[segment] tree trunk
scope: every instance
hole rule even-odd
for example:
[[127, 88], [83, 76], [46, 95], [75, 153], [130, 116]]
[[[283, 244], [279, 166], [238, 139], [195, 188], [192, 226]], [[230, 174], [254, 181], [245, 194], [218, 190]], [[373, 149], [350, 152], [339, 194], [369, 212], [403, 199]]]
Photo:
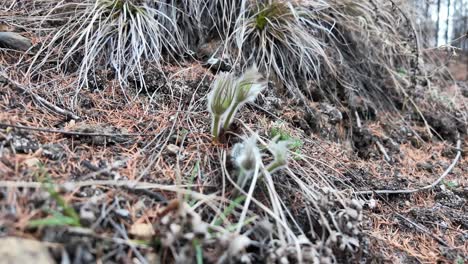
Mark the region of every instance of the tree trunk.
[[449, 30], [451, 18], [450, 16], [451, 0], [447, 0], [447, 19], [446, 24], [445, 37], [445, 41], [448, 46], [449, 43]]
[[431, 5], [429, 1], [426, 1], [425, 6], [425, 19], [428, 20], [430, 15], [430, 5]]
[[440, 17], [440, 10], [441, 4], [441, 0], [437, 0], [437, 15], [435, 35], [435, 46], [438, 46], [439, 34]]
[[[460, 16], [459, 20], [462, 25], [461, 26], [461, 34], [459, 35], [464, 35], [465, 37], [461, 40], [460, 47], [465, 53], [468, 53], [468, 4], [468, 0], [462, 0], [461, 7]], [[468, 65], [468, 55], [467, 57], [467, 67]]]
[[432, 26], [432, 21], [430, 11], [430, 7], [431, 5], [429, 1], [425, 1], [425, 10], [424, 17], [423, 32], [423, 36], [425, 48], [430, 46], [430, 34]]

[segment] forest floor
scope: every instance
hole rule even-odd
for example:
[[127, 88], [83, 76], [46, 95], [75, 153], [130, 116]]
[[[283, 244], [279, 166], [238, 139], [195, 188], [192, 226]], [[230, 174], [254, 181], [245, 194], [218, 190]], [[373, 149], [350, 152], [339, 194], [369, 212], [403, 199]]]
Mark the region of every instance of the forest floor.
[[[154, 247], [138, 242], [154, 231], [147, 226], [160, 216], [161, 208], [177, 196], [172, 189], [156, 188], [175, 184], [177, 175], [182, 175], [184, 184], [194, 184], [194, 191], [207, 194], [217, 191], [219, 180], [205, 180], [218, 177], [216, 171], [204, 171], [194, 176], [195, 167], [201, 162], [208, 168], [221, 159], [212, 144], [209, 132], [210, 121], [203, 99], [209, 89], [211, 74], [199, 65], [187, 65], [182, 74], [176, 69], [167, 69], [176, 90], [164, 89], [164, 81], [154, 74], [151, 85], [160, 91], [154, 99], [144, 93], [127, 102], [119, 89], [111, 89], [112, 81], [103, 81], [103, 86], [81, 91], [74, 113], [79, 116], [79, 120], [70, 119], [41, 104], [8, 80], [0, 80], [0, 237], [20, 237], [41, 241], [55, 260], [67, 258], [83, 263], [95, 261], [132, 263], [139, 254], [150, 260], [158, 253]], [[468, 177], [467, 137], [455, 135], [449, 118], [436, 111], [426, 111], [428, 122], [447, 140], [440, 140], [436, 134], [431, 136], [423, 123], [391, 113], [382, 113], [352, 129], [346, 129], [344, 123], [333, 123], [333, 112], [342, 111], [324, 102], [315, 102], [314, 106], [321, 114], [322, 127], [318, 133], [300, 108], [287, 98], [278, 102], [267, 92], [256, 105], [247, 107], [240, 115], [236, 124], [238, 131], [245, 131], [247, 127], [266, 137], [278, 128], [301, 142], [296, 150], [309, 159], [319, 171], [332, 179], [338, 189], [351, 189], [355, 191], [412, 189], [428, 185], [437, 180], [447, 170], [449, 174], [442, 182], [433, 188], [411, 194], [370, 194], [376, 204], [365, 209], [364, 235], [362, 246], [356, 262], [371, 263], [465, 263], [468, 256]], [[30, 220], [46, 217], [44, 205], [50, 204], [50, 193], [39, 187], [46, 181], [57, 183], [78, 182], [82, 185], [65, 184], [60, 192], [65, 203], [76, 209], [82, 222], [88, 222], [92, 229], [66, 227], [36, 228], [29, 226]], [[460, 81], [439, 89], [439, 93], [462, 108], [468, 105], [468, 88], [466, 64], [459, 62], [450, 65], [453, 74]], [[45, 85], [32, 91], [52, 102], [59, 92], [62, 98], [71, 99], [74, 94], [73, 88], [53, 89]], [[135, 188], [124, 185], [114, 186], [113, 181], [138, 181], [154, 186]], [[292, 203], [291, 210], [301, 222], [301, 205]], [[66, 84], [71, 81], [65, 76], [58, 76], [55, 85]], [[229, 144], [216, 146], [221, 149], [228, 149]], [[460, 150], [456, 148], [457, 139], [462, 143]], [[461, 158], [457, 159], [458, 152], [463, 152]]]

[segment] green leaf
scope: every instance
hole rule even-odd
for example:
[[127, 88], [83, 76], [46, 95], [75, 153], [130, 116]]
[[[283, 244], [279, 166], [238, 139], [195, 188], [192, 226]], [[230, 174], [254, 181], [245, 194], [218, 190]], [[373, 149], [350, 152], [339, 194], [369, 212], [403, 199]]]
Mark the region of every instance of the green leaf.
[[80, 226], [80, 224], [78, 220], [71, 217], [65, 216], [59, 213], [58, 214], [54, 214], [54, 216], [47, 218], [29, 221], [28, 226], [31, 227], [37, 227], [56, 226]]
[[452, 189], [458, 187], [458, 183], [457, 182], [449, 181], [444, 181], [444, 183], [443, 181], [444, 185], [450, 189]]
[[398, 68], [397, 71], [400, 75], [405, 76], [407, 75], [407, 73], [406, 69], [402, 68]]
[[67, 225], [74, 226], [80, 226], [80, 218], [78, 214], [73, 207], [69, 206], [63, 197], [56, 190], [54, 185], [51, 181], [50, 177], [46, 170], [42, 167], [36, 172], [36, 178], [42, 182], [42, 188], [49, 193], [50, 197], [56, 202], [57, 206], [62, 209], [63, 213], [59, 211], [55, 210], [44, 209], [44, 211], [52, 215], [52, 217], [36, 220], [32, 220], [27, 224], [32, 227], [45, 226], [63, 226]]
[[279, 137], [279, 141], [289, 141], [290, 143], [289, 145], [289, 149], [298, 154], [300, 154], [300, 149], [304, 144], [304, 143], [301, 139], [294, 137], [292, 137], [289, 133], [282, 129], [278, 127], [273, 127], [270, 129], [270, 133], [269, 133], [271, 138]]

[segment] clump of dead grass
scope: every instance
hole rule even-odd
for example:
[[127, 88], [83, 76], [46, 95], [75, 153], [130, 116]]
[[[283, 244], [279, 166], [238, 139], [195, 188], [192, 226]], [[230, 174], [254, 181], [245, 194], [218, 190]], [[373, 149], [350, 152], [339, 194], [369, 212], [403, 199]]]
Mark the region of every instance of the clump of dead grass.
[[141, 80], [145, 70], [142, 64], [146, 60], [159, 66], [190, 57], [199, 45], [217, 39], [221, 39], [223, 54], [237, 67], [246, 68], [255, 63], [268, 79], [286, 87], [293, 96], [298, 96], [304, 101], [317, 96], [317, 89], [333, 103], [338, 104], [344, 103], [356, 108], [356, 102], [363, 102], [364, 106], [375, 109], [382, 106], [394, 107], [391, 96], [408, 96], [407, 88], [414, 88], [420, 65], [419, 46], [412, 23], [405, 14], [402, 6], [379, 0], [366, 1], [357, 3], [353, 1], [290, 1], [280, 0], [262, 1], [239, 0], [234, 2], [225, 0], [209, 1], [204, 0], [186, 1], [87, 0], [54, 3], [47, 1], [25, 4], [27, 9], [35, 10], [21, 21], [21, 16], [6, 17], [6, 21], [19, 20], [18, 26], [49, 26], [41, 34], [42, 46], [29, 71], [31, 76], [42, 74], [53, 65], [60, 70], [78, 73], [78, 91], [92, 82], [96, 71], [111, 68], [121, 87], [127, 87], [129, 77]]

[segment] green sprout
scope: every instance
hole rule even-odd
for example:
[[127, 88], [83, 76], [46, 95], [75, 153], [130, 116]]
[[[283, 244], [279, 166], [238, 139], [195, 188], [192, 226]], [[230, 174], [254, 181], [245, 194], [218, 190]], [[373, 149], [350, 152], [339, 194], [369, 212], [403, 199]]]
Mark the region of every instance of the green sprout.
[[218, 141], [220, 133], [220, 122], [223, 116], [226, 112], [231, 106], [234, 99], [235, 87], [235, 81], [234, 77], [232, 73], [227, 74], [225, 73], [221, 73], [216, 77], [214, 82], [212, 86], [212, 91], [209, 96], [208, 101], [209, 110], [213, 117], [212, 130], [212, 134], [214, 138], [214, 141]]
[[192, 242], [193, 245], [195, 249], [196, 255], [196, 263], [199, 264], [203, 264], [203, 251], [201, 241], [198, 239], [194, 239]]
[[[201, 161], [197, 160], [193, 169], [191, 175], [189, 182], [190, 185], [193, 186], [195, 181], [195, 179], [200, 172], [201, 175], [200, 168], [200, 162]], [[191, 207], [196, 204], [196, 199], [191, 199], [191, 195], [188, 193], [186, 193], [184, 199], [184, 201]]]
[[304, 145], [304, 142], [300, 139], [296, 137], [291, 136], [288, 132], [283, 129], [279, 127], [276, 126], [271, 128], [269, 132], [269, 136], [272, 138], [279, 137], [280, 142], [281, 141], [288, 141], [290, 142], [289, 147], [294, 153], [298, 154], [302, 153], [301, 152], [300, 148]]
[[454, 189], [454, 188], [458, 187], [458, 183], [453, 181], [443, 181], [443, 183], [446, 187], [450, 189]]

